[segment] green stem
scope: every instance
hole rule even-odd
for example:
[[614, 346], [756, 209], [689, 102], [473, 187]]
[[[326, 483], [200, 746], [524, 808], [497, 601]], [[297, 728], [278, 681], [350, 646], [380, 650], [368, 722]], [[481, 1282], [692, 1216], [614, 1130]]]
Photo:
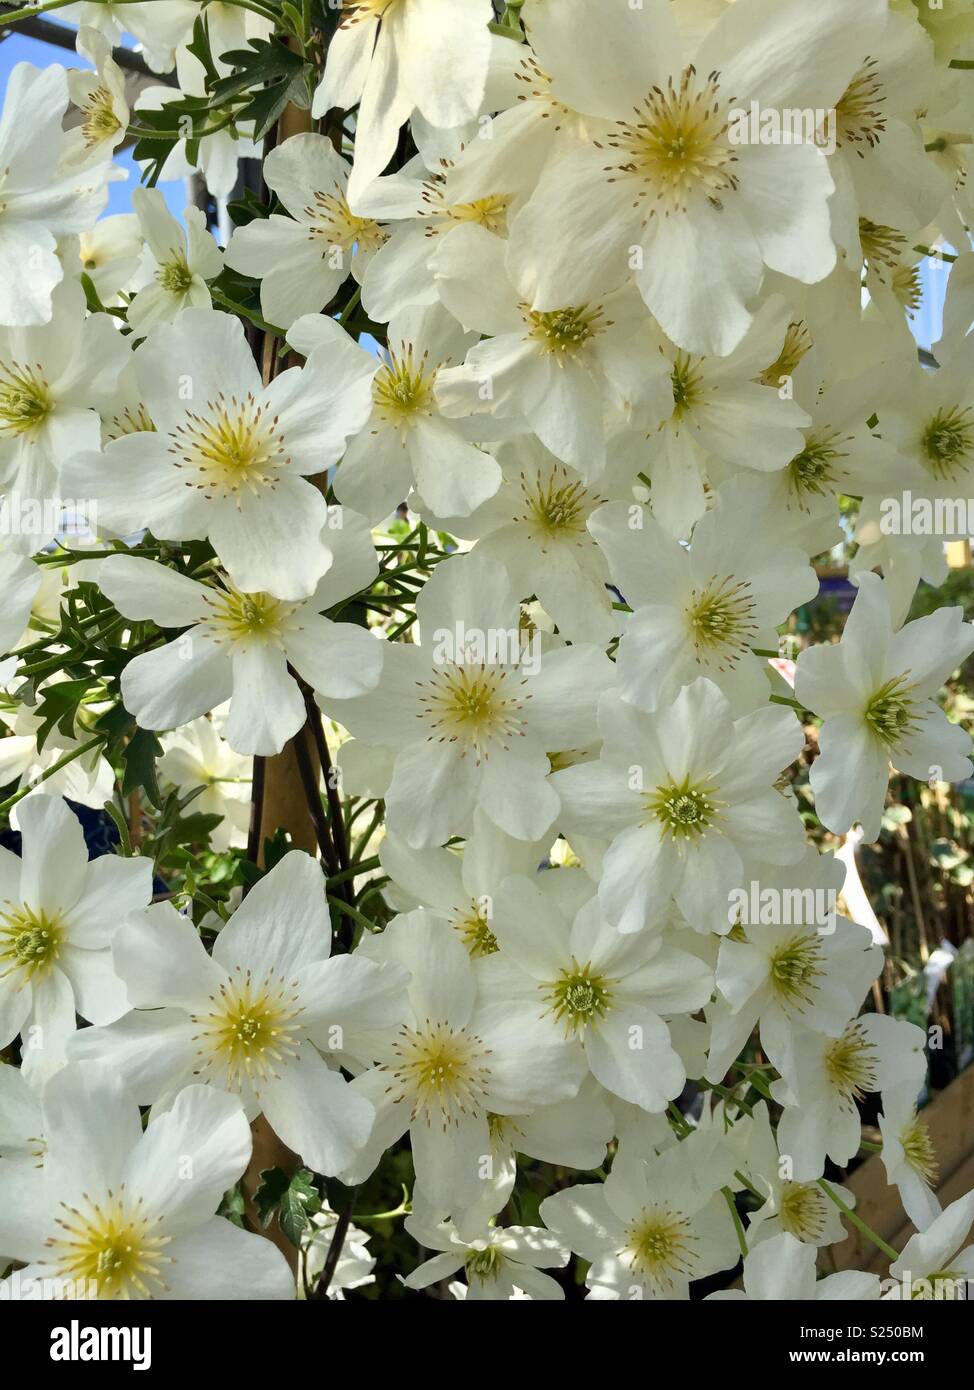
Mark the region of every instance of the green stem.
[[729, 1209], [734, 1225], [742, 1257], [747, 1258], [748, 1250], [745, 1231], [730, 1188], [725, 1186], [721, 1190]]
[[352, 295], [340, 314], [338, 321], [344, 327], [361, 300], [361, 289], [359, 286]]
[[232, 312], [247, 319], [262, 330], [284, 340], [285, 335], [284, 330], [270, 324], [257, 313], [242, 306], [211, 286], [210, 293], [213, 300]]
[[949, 262], [953, 262], [957, 260], [957, 256], [953, 254], [922, 245], [916, 245], [913, 250], [932, 259]]
[[35, 781], [28, 786], [23, 788], [0, 804], [0, 814], [8, 812], [12, 807], [18, 803], [65, 766], [84, 755], [105, 742], [105, 735], [98, 735], [76, 749], [67, 753], [49, 768], [42, 773]]
[[852, 1223], [855, 1227], [881, 1250], [892, 1263], [899, 1259], [899, 1253], [886, 1242], [861, 1219], [838, 1195], [823, 1178], [817, 1180], [818, 1185], [832, 1201]]
[[753, 1108], [748, 1104], [736, 1096], [735, 1093], [728, 1088], [718, 1084], [710, 1083], [708, 1088], [718, 1094], [726, 1101], [735, 1105], [740, 1112], [753, 1116]]
[[[22, 19], [31, 18], [64, 8], [76, 2], [74, 0], [46, 0], [47, 3], [26, 5], [2, 17], [4, 27]], [[281, 17], [255, 0], [224, 0], [224, 2], [236, 7], [249, 10], [268, 20], [275, 20]], [[93, 2], [102, 4], [111, 3], [118, 5], [141, 3], [143, 0], [93, 0]]]
[[327, 878], [327, 886], [330, 888], [336, 885], [352, 880], [357, 876], [380, 866], [380, 860], [376, 855], [366, 860], [353, 864], [349, 867]]
[[763, 1193], [752, 1184], [739, 1170], [735, 1170], [734, 1176], [737, 1181], [748, 1191], [763, 1204], [768, 1200], [768, 1193]]
[[159, 130], [154, 128], [130, 125], [126, 128], [126, 135], [134, 139], [168, 141], [187, 139], [200, 140], [219, 132], [232, 124], [235, 118], [235, 113], [230, 113], [221, 121], [207, 128], [198, 131], [194, 130], [188, 138], [182, 131]]
[[668, 1102], [667, 1110], [670, 1122], [679, 1134], [682, 1139], [691, 1133], [693, 1128], [687, 1121], [685, 1117], [673, 1101]]
[[356, 909], [342, 899], [328, 895], [328, 905], [353, 920], [372, 936], [376, 931], [376, 924], [366, 917]]

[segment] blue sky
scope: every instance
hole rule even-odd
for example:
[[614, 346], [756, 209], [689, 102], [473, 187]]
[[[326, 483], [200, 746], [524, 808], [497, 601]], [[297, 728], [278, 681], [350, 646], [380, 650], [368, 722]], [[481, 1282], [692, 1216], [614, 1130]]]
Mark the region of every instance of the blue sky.
[[[17, 62], [28, 61], [42, 67], [57, 61], [67, 67], [91, 66], [71, 52], [13, 32], [10, 37], [0, 44], [0, 90], [5, 90], [8, 74]], [[921, 270], [924, 291], [922, 306], [912, 325], [914, 335], [921, 346], [928, 347], [939, 338], [943, 304], [948, 276], [945, 266], [932, 266], [926, 261]], [[128, 180], [110, 185], [107, 213], [131, 212], [131, 191], [139, 183], [139, 171], [128, 152], [121, 152], [115, 161], [128, 171]], [[181, 215], [186, 204], [185, 189], [182, 181], [159, 184], [174, 214]], [[56, 21], [56, 14], [48, 17]]]
[[[66, 68], [92, 66], [68, 50], [13, 32], [0, 46], [0, 91], [5, 92], [9, 73], [17, 63], [25, 61], [44, 68], [57, 62]], [[118, 154], [115, 162], [128, 171], [128, 181], [109, 184], [109, 199], [106, 214], [132, 211], [131, 196], [132, 190], [139, 185], [139, 170], [127, 150]], [[185, 187], [183, 180], [159, 185], [170, 207], [177, 215], [181, 215], [186, 205]], [[50, 23], [56, 21], [56, 13], [47, 17]], [[72, 26], [65, 25], [65, 29], [71, 30]]]

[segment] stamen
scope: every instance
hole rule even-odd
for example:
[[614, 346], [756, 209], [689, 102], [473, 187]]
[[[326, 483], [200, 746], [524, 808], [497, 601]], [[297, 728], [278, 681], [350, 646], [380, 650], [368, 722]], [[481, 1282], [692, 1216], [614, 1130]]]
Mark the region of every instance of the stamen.
[[727, 112], [732, 104], [720, 97], [719, 75], [715, 72], [699, 84], [693, 66], [684, 71], [677, 87], [670, 78], [666, 88], [654, 87], [635, 112], [635, 122], [617, 122], [616, 132], [606, 143], [624, 155], [624, 162], [607, 168], [607, 172], [638, 181], [636, 199], [648, 201], [647, 216], [685, 212], [692, 197], [704, 197], [713, 207], [722, 208], [722, 197], [738, 189], [738, 180], [731, 168], [737, 157], [727, 137]]
[[876, 1046], [868, 1041], [860, 1023], [852, 1022], [841, 1036], [829, 1044], [825, 1054], [825, 1069], [830, 1082], [848, 1107], [876, 1088], [877, 1073]]
[[915, 687], [909, 682], [908, 671], [887, 680], [870, 698], [863, 712], [863, 717], [876, 735], [886, 747], [891, 748], [901, 744], [919, 729], [919, 714], [918, 703], [914, 696]]
[[396, 1103], [409, 1103], [412, 1121], [423, 1115], [429, 1126], [435, 1122], [445, 1130], [463, 1117], [481, 1112], [490, 1074], [486, 1061], [489, 1053], [479, 1037], [445, 1023], [426, 1020], [423, 1026], [415, 1029], [403, 1026], [394, 1049], [397, 1056], [396, 1065], [384, 1068], [391, 1073], [392, 1081], [388, 1089]]
[[719, 580], [715, 575], [702, 590], [693, 589], [685, 615], [698, 663], [703, 658], [713, 661], [722, 669], [734, 666], [743, 654], [748, 651], [758, 629], [753, 619], [755, 607], [750, 584], [746, 581], [735, 581], [731, 575]]

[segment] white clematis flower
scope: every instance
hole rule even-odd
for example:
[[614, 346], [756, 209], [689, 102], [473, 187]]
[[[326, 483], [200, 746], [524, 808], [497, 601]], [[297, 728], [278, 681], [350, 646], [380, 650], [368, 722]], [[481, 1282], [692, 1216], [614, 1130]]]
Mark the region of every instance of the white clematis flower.
[[739, 898], [753, 899], [755, 887], [767, 905], [766, 911], [739, 916], [730, 934], [721, 939], [716, 967], [717, 997], [708, 1015], [712, 1031], [707, 1077], [718, 1083], [746, 1043], [754, 1028], [759, 1025], [763, 1049], [779, 1069], [790, 1068], [795, 1028], [810, 1028], [829, 1037], [838, 1037], [882, 968], [883, 954], [868, 929], [836, 914], [835, 905], [845, 879], [844, 865], [808, 846], [801, 861], [788, 867], [750, 865], [750, 882]]
[[896, 1185], [906, 1213], [918, 1230], [924, 1230], [942, 1211], [941, 1205], [933, 1190], [938, 1178], [937, 1155], [927, 1124], [922, 1115], [917, 1113], [915, 1088], [908, 1085], [901, 1088], [888, 1090], [883, 1096], [883, 1111], [878, 1120], [882, 1137], [882, 1160], [890, 1183]]
[[26, 1264], [8, 1279], [13, 1296], [104, 1300], [127, 1299], [198, 1300], [203, 1299], [278, 1300], [294, 1298], [294, 1282], [283, 1255], [267, 1240], [242, 1230], [215, 1213], [225, 1192], [242, 1176], [251, 1156], [251, 1136], [239, 1100], [209, 1088], [191, 1085], [180, 1093], [169, 1112], [153, 1120], [144, 1132], [138, 1107], [109, 1069], [89, 1064], [66, 1067], [44, 1087], [43, 1111], [47, 1150], [43, 1167], [32, 1182], [15, 1188], [1, 1163], [0, 1245]]
[[325, 700], [322, 707], [363, 742], [396, 750], [393, 777], [385, 795], [388, 825], [414, 850], [439, 845], [467, 826], [476, 806], [499, 828], [517, 839], [538, 840], [554, 825], [560, 802], [551, 781], [549, 753], [588, 746], [595, 739], [594, 714], [599, 691], [611, 681], [611, 666], [601, 649], [591, 646], [566, 647], [543, 653], [521, 641], [518, 604], [503, 568], [474, 554], [442, 561], [417, 600], [422, 645], [388, 644], [381, 682], [375, 692], [354, 701]]
[[744, 1289], [721, 1290], [706, 1296], [706, 1301], [869, 1301], [880, 1298], [880, 1281], [878, 1276], [864, 1271], [846, 1270], [816, 1280], [816, 1254], [813, 1246], [801, 1242], [785, 1230], [758, 1245], [745, 1259], [743, 1270]]
[[604, 124], [588, 145], [548, 165], [534, 194], [511, 224], [509, 267], [532, 310], [545, 311], [591, 299], [633, 277], [655, 318], [673, 342], [688, 352], [726, 355], [739, 343], [751, 321], [750, 304], [760, 290], [766, 267], [808, 284], [823, 280], [835, 265], [828, 200], [834, 187], [823, 150], [793, 137], [774, 144], [733, 142], [729, 128], [735, 111], [756, 102], [765, 109], [832, 109], [880, 33], [886, 16], [886, 0], [863, 0], [853, 8], [839, 0], [824, 0], [812, 8], [797, 0], [770, 7], [765, 0], [741, 0], [727, 6], [698, 42], [688, 43], [679, 32], [674, 7], [665, 0], [644, 0], [636, 10], [625, 0], [611, 0], [596, 10], [584, 0], [568, 0], [556, 7], [528, 0], [522, 12], [539, 65], [551, 76], [553, 96]]
[[474, 1239], [462, 1238], [450, 1222], [433, 1225], [410, 1214], [404, 1221], [405, 1229], [425, 1248], [441, 1252], [417, 1267], [402, 1281], [408, 1289], [421, 1290], [462, 1270], [466, 1276], [466, 1301], [503, 1301], [521, 1295], [534, 1300], [564, 1300], [564, 1291], [555, 1279], [542, 1272], [545, 1268], [562, 1268], [568, 1263], [570, 1252], [567, 1246], [543, 1228], [525, 1226], [487, 1227]]
[[491, 929], [495, 894], [504, 880], [513, 874], [530, 875], [538, 868], [549, 846], [547, 839], [535, 842], [517, 840], [504, 833], [478, 809], [473, 812], [471, 833], [464, 845], [462, 855], [449, 848], [412, 849], [400, 835], [388, 830], [379, 850], [380, 865], [391, 881], [382, 891], [387, 901], [402, 912], [420, 907], [451, 922], [473, 958], [490, 954], [498, 948]]
[[128, 433], [110, 444], [103, 455], [82, 454], [74, 458], [64, 487], [71, 495], [99, 497], [99, 520], [122, 535], [148, 525], [157, 537], [182, 540], [208, 537], [239, 591], [271, 591], [284, 600], [308, 598], [331, 561], [326, 536], [327, 508], [323, 494], [306, 479], [329, 468], [342, 453], [347, 438], [362, 428], [370, 411], [372, 366], [338, 325], [325, 319], [327, 339], [303, 368], [291, 368], [264, 386], [238, 319], [205, 309], [186, 309], [172, 325], [161, 325], [136, 356], [137, 382], [156, 430]]
[[247, 843], [251, 794], [251, 763], [247, 757], [235, 753], [220, 735], [213, 719], [202, 717], [187, 723], [161, 740], [164, 751], [158, 762], [158, 771], [165, 782], [175, 786], [182, 796], [203, 786], [203, 791], [192, 800], [193, 813], [222, 816], [222, 822], [210, 834], [211, 845], [218, 852]]
[[[121, 372], [130, 354], [108, 315], [86, 315], [84, 295], [79, 284], [68, 280], [52, 293], [53, 319], [37, 326], [0, 328], [0, 484], [26, 501], [50, 505], [60, 497], [72, 495], [60, 480], [61, 468], [81, 450], [99, 448], [101, 439], [99, 408], [110, 404]], [[37, 549], [52, 538], [43, 533], [33, 537]], [[79, 500], [98, 495], [86, 490], [73, 494]]]
[[23, 1042], [23, 1066], [26, 1073], [49, 1074], [63, 1064], [66, 1041], [75, 1030], [75, 1013], [95, 1023], [109, 1023], [125, 1011], [125, 988], [113, 970], [110, 947], [113, 933], [125, 916], [148, 905], [152, 892], [152, 860], [108, 855], [89, 861], [81, 824], [65, 802], [44, 794], [27, 799], [19, 808], [19, 822], [23, 839], [22, 858], [0, 847], [0, 1045], [5, 1046], [20, 1032]]
[[974, 1192], [970, 1192], [949, 1205], [907, 1241], [898, 1259], [890, 1265], [890, 1275], [905, 1282], [885, 1296], [891, 1299], [903, 1298], [928, 1300], [948, 1298], [968, 1298], [974, 1277], [974, 1244], [964, 1246], [974, 1221]]
[[468, 349], [463, 364], [439, 373], [434, 390], [441, 409], [454, 419], [483, 413], [502, 420], [522, 421], [558, 459], [580, 471], [587, 480], [596, 479], [606, 466], [606, 407], [624, 412], [637, 402], [654, 424], [668, 414], [671, 401], [666, 369], [645, 334], [646, 312], [637, 294], [630, 287], [583, 303], [572, 300], [541, 313], [523, 304], [504, 272], [504, 243], [477, 225], [459, 228], [438, 247], [434, 260], [437, 290], [444, 304], [466, 328], [489, 336]]
[[572, 1099], [577, 1094], [585, 1068], [541, 1027], [526, 1020], [514, 1025], [493, 1010], [486, 1013], [478, 1006], [476, 971], [463, 944], [448, 924], [422, 911], [394, 919], [384, 932], [364, 939], [355, 956], [396, 965], [409, 972], [408, 1002], [397, 1027], [376, 1031], [368, 1042], [369, 1055], [379, 1064], [357, 1077], [350, 1088], [376, 1106], [375, 1127], [364, 1150], [341, 1176], [344, 1182], [359, 1183], [372, 1172], [384, 1151], [409, 1129], [418, 1192], [428, 1206], [449, 1215], [474, 1205], [483, 1195], [492, 1117], [529, 1114], [538, 1107]]
[[787, 1071], [771, 1087], [772, 1098], [786, 1107], [778, 1126], [779, 1149], [791, 1157], [796, 1180], [815, 1179], [822, 1173], [826, 1157], [843, 1168], [860, 1148], [861, 1123], [856, 1101], [870, 1093], [910, 1086], [916, 1096], [926, 1073], [925, 1034], [920, 1027], [886, 1015], [870, 1014], [851, 1019], [838, 1037], [795, 1028], [794, 1048]]
[[192, 923], [165, 903], [132, 917], [120, 928], [114, 947], [115, 968], [124, 981], [132, 1010], [108, 1027], [82, 1030], [71, 1045], [72, 1060], [106, 1061], [142, 1103], [167, 1108], [180, 1088], [196, 1078], [210, 1087], [238, 1093], [250, 1119], [263, 1112], [273, 1131], [315, 1171], [333, 1175], [351, 1162], [368, 1137], [374, 1115], [370, 1101], [352, 1089], [324, 1058], [352, 1048], [363, 1031], [390, 1026], [401, 1013], [404, 972], [381, 966], [359, 955], [330, 958], [331, 929], [321, 866], [307, 854], [292, 850], [254, 887], [219, 933], [210, 957]]
[[356, 157], [350, 184], [351, 203], [384, 168], [394, 152], [399, 129], [416, 109], [435, 127], [457, 126], [477, 115], [485, 87], [491, 46], [488, 25], [494, 18], [490, 0], [345, 0], [341, 23], [328, 48], [324, 75], [313, 100], [312, 115], [316, 120], [332, 108], [349, 109], [357, 105]]
[[76, 69], [68, 74], [68, 89], [72, 104], [83, 113], [81, 124], [71, 129], [62, 163], [63, 168], [84, 167], [110, 157], [124, 138], [129, 122], [129, 106], [126, 96], [124, 74], [112, 58], [111, 49], [103, 35], [96, 29], [86, 26], [78, 30], [77, 51], [92, 63], [95, 70]]
[[[468, 441], [461, 424], [445, 417], [436, 397], [436, 385], [444, 370], [462, 358], [470, 338], [441, 306], [407, 308], [388, 326], [388, 346], [378, 360], [360, 349], [361, 369], [372, 376], [372, 411], [349, 444], [334, 482], [338, 498], [377, 524], [405, 500], [414, 482], [429, 506], [446, 515], [466, 515], [497, 491], [502, 474], [494, 458]], [[312, 354], [329, 330], [329, 319], [310, 314], [296, 321], [287, 338], [298, 351]]]
[[387, 234], [372, 218], [352, 214], [346, 199], [349, 166], [327, 139], [312, 132], [290, 137], [270, 152], [263, 165], [263, 178], [290, 216], [274, 213], [268, 218], [257, 218], [233, 232], [226, 254], [226, 263], [234, 270], [261, 279], [261, 312], [269, 322], [288, 330], [300, 316], [318, 311], [328, 305], [350, 272], [360, 282], [373, 254], [384, 244]]
[[678, 543], [642, 507], [619, 501], [600, 508], [589, 517], [588, 528], [606, 557], [614, 583], [634, 612], [626, 623], [617, 658], [619, 691], [626, 700], [650, 712], [669, 704], [682, 687], [698, 677], [707, 677], [723, 691], [737, 717], [766, 703], [769, 687], [767, 663], [751, 649], [777, 646], [776, 629], [796, 607], [815, 597], [819, 581], [803, 551], [777, 541], [755, 526], [754, 513], [761, 486], [749, 478], [735, 478], [722, 485], [711, 510], [696, 525], [689, 548]]
[[732, 1178], [731, 1150], [715, 1148], [710, 1134], [699, 1133], [647, 1160], [612, 1172], [603, 1184], [577, 1185], [558, 1192], [541, 1202], [541, 1215], [547, 1226], [592, 1266], [585, 1281], [595, 1298], [631, 1300], [687, 1300], [690, 1282], [734, 1266], [740, 1253], [730, 1213], [719, 1188]]
[[711, 998], [714, 974], [703, 961], [675, 947], [658, 932], [626, 937], [602, 918], [592, 882], [579, 868], [543, 872], [534, 881], [514, 875], [496, 893], [491, 927], [500, 950], [478, 964], [480, 1001], [515, 1020], [539, 1021], [570, 1051], [582, 1053], [593, 1076], [611, 1093], [651, 1112], [661, 1112], [683, 1089], [687, 1076], [671, 1041], [665, 1015], [695, 1012]]
[[730, 893], [742, 885], [744, 858], [759, 855], [777, 864], [796, 863], [803, 853], [802, 825], [795, 809], [773, 786], [778, 774], [799, 754], [803, 741], [802, 729], [792, 713], [767, 706], [734, 722], [726, 698], [711, 681], [702, 678], [683, 688], [672, 704], [651, 716], [610, 692], [602, 697], [598, 711], [603, 744], [599, 759], [558, 770], [551, 779], [562, 803], [561, 824], [565, 831], [611, 841], [603, 860], [598, 897], [607, 920], [626, 933], [661, 924], [673, 903], [698, 932], [729, 931], [727, 912]]
[[[841, 1242], [847, 1235], [838, 1207], [816, 1181], [796, 1181], [791, 1175], [791, 1156], [780, 1152], [770, 1121], [767, 1102], [761, 1101], [753, 1107], [753, 1120], [741, 1119], [738, 1123], [746, 1126], [747, 1150], [743, 1166], [754, 1187], [767, 1196], [764, 1205], [749, 1214], [747, 1234], [749, 1248], [774, 1241], [782, 1232], [810, 1247], [821, 1247]], [[847, 1207], [855, 1207], [855, 1194], [837, 1183], [829, 1183], [829, 1187]]]
[[122, 700], [143, 728], [173, 729], [231, 700], [225, 731], [229, 746], [240, 754], [274, 755], [298, 732], [306, 718], [305, 700], [291, 670], [326, 697], [351, 700], [374, 689], [379, 682], [385, 648], [366, 628], [330, 621], [321, 611], [356, 592], [378, 568], [365, 523], [346, 512], [337, 512], [349, 530], [336, 530], [335, 563], [309, 599], [296, 603], [284, 602], [265, 592], [240, 592], [231, 585], [203, 584], [138, 556], [109, 556], [98, 569], [98, 581], [104, 593], [126, 617], [139, 621], [150, 619], [165, 628], [188, 628], [166, 646], [135, 656], [122, 673]]
[[144, 335], [158, 324], [173, 322], [182, 310], [191, 307], [210, 309], [211, 297], [205, 282], [219, 275], [223, 262], [223, 255], [207, 228], [206, 219], [199, 208], [188, 206], [184, 211], [185, 229], [169, 211], [162, 193], [158, 188], [140, 188], [133, 191], [132, 199], [145, 241], [145, 251], [139, 279], [145, 282], [128, 306], [127, 319], [137, 335]]
[[861, 575], [859, 591], [839, 644], [812, 646], [801, 653], [796, 667], [796, 698], [823, 718], [819, 756], [812, 765], [811, 782], [819, 817], [830, 830], [842, 834], [861, 822], [867, 841], [878, 837], [891, 764], [899, 771], [920, 779], [959, 780], [971, 775], [970, 736], [960, 726], [952, 725], [934, 701], [942, 683], [974, 649], [974, 626], [964, 623], [961, 608], [944, 608], [893, 631], [889, 594], [885, 582], [872, 573]]
[[[66, 69], [56, 64], [41, 70], [28, 63], [18, 63], [9, 75], [0, 125], [0, 324], [20, 327], [50, 323], [53, 313], [52, 292], [64, 277], [64, 268], [57, 254], [56, 239], [91, 229], [107, 202], [110, 165], [105, 160], [88, 168], [61, 171], [68, 140], [61, 124], [69, 99]], [[89, 367], [94, 355], [84, 359]]]
[[595, 483], [587, 483], [578, 471], [562, 463], [535, 437], [525, 434], [498, 446], [495, 455], [504, 477], [499, 490], [467, 517], [434, 517], [419, 497], [412, 500], [421, 514], [449, 535], [476, 542], [478, 553], [503, 565], [515, 590], [525, 599], [534, 594], [557, 625], [560, 634], [569, 640], [606, 646], [617, 633], [619, 621], [613, 610], [614, 595], [609, 588], [609, 566], [586, 526], [588, 518], [612, 497], [632, 500], [635, 471], [632, 448], [622, 430], [608, 440], [609, 463]]

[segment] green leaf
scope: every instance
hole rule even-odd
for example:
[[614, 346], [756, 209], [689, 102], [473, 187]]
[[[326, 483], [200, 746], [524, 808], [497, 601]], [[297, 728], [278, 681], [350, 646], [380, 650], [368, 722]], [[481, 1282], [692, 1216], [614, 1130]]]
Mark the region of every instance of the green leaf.
[[218, 1209], [217, 1214], [226, 1218], [241, 1229], [246, 1229], [245, 1210], [245, 1199], [239, 1183], [225, 1193]]
[[156, 762], [163, 752], [162, 746], [154, 733], [146, 729], [137, 729], [130, 740], [123, 755], [124, 768], [121, 791], [124, 797], [141, 788], [152, 805], [158, 807], [162, 806], [162, 798], [157, 781]]
[[280, 1168], [261, 1171], [259, 1185], [253, 1200], [262, 1225], [266, 1229], [276, 1213], [282, 1231], [291, 1243], [298, 1246], [309, 1223], [310, 1216], [321, 1210], [321, 1202], [314, 1185], [312, 1173], [303, 1167], [290, 1176]]
[[290, 1180], [288, 1175], [282, 1168], [277, 1167], [260, 1171], [258, 1187], [254, 1195], [254, 1202], [262, 1227], [266, 1228], [270, 1223], [281, 1200], [287, 1190]]
[[303, 1234], [307, 1227], [311, 1216], [320, 1210], [321, 1204], [318, 1194], [313, 1185], [312, 1173], [305, 1169], [299, 1169], [294, 1175], [280, 1203], [279, 1212], [279, 1222], [282, 1230], [293, 1245], [299, 1245]]
[[36, 736], [39, 750], [43, 748], [47, 739], [56, 726], [66, 737], [74, 737], [77, 711], [82, 699], [92, 683], [92, 677], [63, 681], [46, 687], [41, 702], [32, 712], [41, 721]]
[[219, 80], [219, 75], [213, 60], [210, 47], [208, 28], [203, 13], [196, 18], [194, 25], [192, 42], [187, 45], [187, 50], [196, 57], [206, 71], [207, 85], [211, 86]]
[[250, 38], [248, 49], [231, 50], [221, 56], [222, 62], [234, 70], [213, 84], [213, 92], [216, 99], [221, 102], [266, 82], [276, 82], [303, 72], [304, 59], [277, 38], [268, 39]]
[[235, 69], [213, 85], [214, 100], [227, 101], [244, 93], [251, 93], [250, 100], [236, 111], [236, 122], [254, 121], [254, 139], [258, 140], [270, 129], [286, 106], [292, 103], [306, 109], [310, 104], [310, 90], [308, 78], [312, 70], [300, 54], [296, 53], [278, 38], [266, 39], [251, 38], [247, 49], [232, 50], [222, 56], [222, 61]]

